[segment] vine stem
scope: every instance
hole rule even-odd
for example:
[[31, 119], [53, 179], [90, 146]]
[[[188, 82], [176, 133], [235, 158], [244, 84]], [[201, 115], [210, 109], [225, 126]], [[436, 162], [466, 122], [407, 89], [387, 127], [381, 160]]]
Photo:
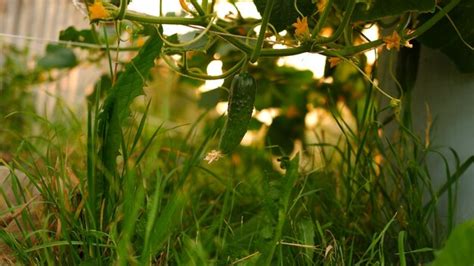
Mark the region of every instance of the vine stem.
[[[341, 23], [335, 33], [330, 37], [316, 40], [302, 45], [298, 47], [282, 49], [275, 49], [271, 48], [263, 49], [261, 45], [264, 39], [264, 33], [262, 34], [266, 27], [264, 20], [269, 19], [269, 15], [262, 19], [262, 26], [257, 43], [260, 38], [260, 44], [253, 48], [234, 37], [223, 28], [216, 24], [211, 25], [209, 32], [213, 32], [218, 36], [228, 42], [247, 55], [254, 55], [250, 58], [255, 60], [259, 56], [271, 57], [274, 56], [290, 56], [306, 52], [319, 53], [323, 55], [335, 56], [331, 53], [336, 50], [328, 50], [320, 46], [323, 44], [328, 46], [341, 36], [349, 22], [355, 5], [355, 0], [350, 0]], [[155, 24], [169, 24], [191, 26], [200, 26], [205, 27], [209, 25], [206, 21], [208, 16], [190, 18], [157, 16], [148, 15], [128, 10], [125, 10], [124, 19], [140, 23]], [[449, 4], [431, 18], [421, 25], [413, 32], [407, 35], [403, 36], [404, 40], [414, 39], [428, 30], [436, 23], [440, 20], [460, 2], [460, 0], [452, 0]], [[349, 46], [337, 50], [337, 54], [340, 56], [348, 57], [385, 44], [383, 40], [379, 39], [374, 41], [355, 46]], [[328, 5], [326, 6], [322, 16], [318, 22], [316, 29], [324, 25], [324, 18], [330, 11], [332, 0], [328, 0]], [[118, 11], [117, 7], [109, 4], [108, 3], [107, 8], [116, 12]], [[272, 2], [275, 0], [270, 0], [266, 3]]]
[[312, 32], [312, 36], [318, 36], [318, 35], [322, 28], [325, 24], [328, 16], [332, 7], [333, 3], [334, 0], [328, 0], [328, 1], [317, 23]]
[[265, 8], [259, 33], [258, 37], [257, 42], [253, 51], [250, 58], [250, 62], [254, 63], [255, 62], [256, 62], [260, 54], [265, 36], [266, 30], [271, 14], [273, 7], [274, 0], [267, 0]]
[[333, 42], [339, 39], [343, 33], [345, 28], [346, 28], [350, 21], [350, 19], [354, 10], [356, 1], [354, 0], [349, 0], [349, 1], [346, 8], [346, 12], [345, 12], [342, 20], [336, 31], [329, 37], [318, 37], [318, 40], [315, 41], [320, 44]]
[[119, 11], [116, 17], [117, 20], [123, 20], [126, 10], [127, 6], [127, 0], [120, 0]]
[[204, 17], [191, 18], [173, 17], [160, 16], [160, 17], [148, 15], [132, 11], [126, 11], [124, 18], [125, 19], [141, 23], [155, 24], [159, 24], [182, 25], [191, 25], [206, 26], [207, 24]]
[[191, 0], [192, 5], [196, 8], [196, 10], [200, 16], [205, 16], [206, 14], [202, 7], [197, 2], [196, 0]]
[[[144, 14], [128, 10], [125, 12], [124, 19], [125, 19], [141, 23], [154, 24], [168, 24], [193, 26], [201, 26], [205, 27], [209, 24], [205, 22], [205, 17], [190, 18], [154, 16]], [[259, 56], [271, 57], [274, 56], [289, 56], [307, 52], [321, 52], [317, 42], [305, 44], [298, 47], [283, 49], [277, 49], [269, 48], [260, 50]], [[223, 28], [216, 24], [212, 24], [211, 29], [219, 37], [228, 42], [247, 55], [250, 55], [254, 52], [252, 48], [234, 37]], [[350, 56], [381, 45], [384, 43], [381, 39], [376, 41], [356, 46], [350, 46], [338, 51], [341, 56]], [[117, 7], [111, 5], [110, 9], [117, 10]], [[347, 13], [345, 13], [347, 17], [351, 16]], [[345, 21], [349, 21], [348, 17]], [[326, 55], [323, 51], [322, 55]]]

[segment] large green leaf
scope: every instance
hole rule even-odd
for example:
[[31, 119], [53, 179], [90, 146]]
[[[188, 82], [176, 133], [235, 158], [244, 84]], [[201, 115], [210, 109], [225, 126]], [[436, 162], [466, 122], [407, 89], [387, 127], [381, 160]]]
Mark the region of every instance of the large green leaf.
[[[272, 10], [269, 23], [274, 26], [277, 31], [282, 31], [287, 27], [295, 23], [299, 15], [297, 11], [293, 0], [274, 0], [274, 4]], [[316, 5], [312, 3], [312, 0], [297, 0], [297, 5], [298, 9], [306, 16], [308, 16], [314, 12], [316, 8]], [[260, 14], [263, 15], [265, 8], [267, 0], [253, 0]]]
[[37, 66], [43, 69], [66, 68], [71, 68], [77, 65], [78, 63], [77, 59], [72, 49], [65, 47], [61, 45], [49, 44], [46, 48], [46, 54], [41, 58], [37, 61]]
[[[367, 21], [379, 19], [385, 17], [401, 15], [402, 14], [409, 11], [422, 12], [430, 12], [434, 11], [435, 5], [435, 0], [371, 0], [369, 1], [365, 0], [361, 1], [359, 0], [352, 15], [352, 21]], [[338, 7], [342, 9], [347, 5], [348, 0], [336, 0], [335, 2]]]
[[59, 38], [60, 40], [65, 41], [77, 42], [90, 43], [96, 43], [95, 39], [94, 38], [92, 30], [88, 29], [78, 30], [75, 27], [71, 26], [66, 29], [61, 31], [60, 30]]
[[433, 266], [460, 266], [464, 265], [469, 266], [474, 265], [474, 220], [472, 220], [467, 222], [456, 227], [449, 237], [444, 248], [436, 253], [436, 258], [432, 265]]
[[[469, 48], [462, 40], [459, 35], [461, 35], [465, 42], [474, 47], [474, 31], [472, 15], [474, 14], [474, 1], [470, 0], [462, 0], [449, 14], [449, 16], [452, 20], [452, 24], [447, 17], [436, 24], [428, 31], [417, 39], [421, 42], [421, 43], [434, 49], [438, 49], [447, 55], [456, 65], [461, 72], [469, 73], [474, 71], [474, 51]], [[432, 16], [430, 15], [425, 15], [421, 20], [427, 20]], [[454, 24], [459, 31], [459, 34], [455, 31]]]
[[102, 148], [100, 152], [101, 156], [102, 162], [107, 170], [113, 173], [116, 165], [116, 159], [121, 142], [122, 135], [121, 128], [124, 122], [130, 113], [129, 106], [136, 97], [143, 94], [143, 87], [151, 69], [154, 65], [154, 61], [160, 54], [162, 46], [162, 41], [156, 34], [151, 36], [145, 44], [140, 50], [138, 54], [131, 62], [126, 65], [124, 73], [121, 74], [111, 90], [110, 94], [106, 99], [103, 108], [99, 117], [99, 135], [102, 139]]

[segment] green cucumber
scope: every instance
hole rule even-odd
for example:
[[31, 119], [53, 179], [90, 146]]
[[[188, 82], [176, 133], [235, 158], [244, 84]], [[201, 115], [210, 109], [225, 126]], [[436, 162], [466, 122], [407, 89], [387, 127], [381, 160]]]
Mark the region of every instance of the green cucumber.
[[254, 106], [256, 91], [256, 81], [249, 73], [245, 72], [238, 74], [234, 77], [232, 82], [228, 100], [227, 119], [220, 139], [219, 150], [224, 154], [230, 153], [239, 145], [247, 130], [248, 125], [251, 118]]

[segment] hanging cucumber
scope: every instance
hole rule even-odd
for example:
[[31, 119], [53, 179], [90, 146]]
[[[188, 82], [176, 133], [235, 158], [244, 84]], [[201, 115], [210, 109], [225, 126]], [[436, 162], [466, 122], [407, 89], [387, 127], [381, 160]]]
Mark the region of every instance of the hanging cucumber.
[[239, 145], [247, 130], [254, 106], [256, 91], [256, 81], [249, 73], [245, 72], [236, 75], [233, 79], [231, 86], [228, 100], [227, 119], [225, 126], [220, 139], [219, 150], [224, 154], [230, 153], [235, 148]]

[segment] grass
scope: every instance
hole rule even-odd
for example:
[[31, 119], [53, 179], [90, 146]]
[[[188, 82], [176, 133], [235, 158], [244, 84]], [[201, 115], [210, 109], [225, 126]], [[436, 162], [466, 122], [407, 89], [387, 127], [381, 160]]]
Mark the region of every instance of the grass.
[[[57, 123], [35, 117], [42, 130], [42, 135], [18, 136], [19, 145], [11, 162], [2, 162], [10, 168], [22, 171], [41, 193], [40, 203], [44, 209], [40, 220], [35, 220], [30, 207], [14, 218], [20, 230], [16, 235], [2, 227], [0, 237], [9, 247], [16, 261], [23, 264], [56, 264], [73, 265], [82, 263], [132, 265], [158, 264], [187, 265], [309, 265], [410, 264], [427, 262], [433, 259], [433, 249], [439, 248], [448, 233], [437, 215], [437, 199], [450, 190], [471, 162], [459, 163], [454, 171], [446, 167], [447, 183], [437, 191], [432, 187], [426, 159], [430, 153], [438, 153], [411, 132], [400, 126], [395, 140], [381, 134], [382, 125], [370, 121], [357, 132], [345, 132], [341, 137], [341, 146], [322, 145], [324, 165], [309, 171], [300, 171], [298, 159], [309, 154], [302, 153], [283, 163], [286, 169], [275, 169], [271, 154], [265, 150], [243, 147], [233, 156], [208, 166], [202, 159], [218, 138], [219, 123], [212, 124], [211, 114], [205, 113], [194, 124], [171, 129], [164, 124], [154, 127], [145, 124], [149, 108], [135, 121], [129, 121], [124, 129], [117, 169], [113, 175], [107, 176], [112, 197], [105, 196], [99, 201], [92, 201], [90, 195], [99, 189], [86, 185], [101, 169], [97, 154], [100, 142], [91, 130], [98, 125], [96, 110], [92, 105], [87, 128], [69, 112], [58, 112]], [[28, 201], [20, 186], [16, 186], [15, 201], [8, 204], [12, 209]], [[377, 116], [375, 106], [371, 104], [366, 113]], [[197, 128], [203, 125], [211, 128], [205, 133]], [[448, 195], [454, 203], [454, 192]], [[447, 224], [453, 224], [451, 215]], [[381, 155], [383, 162], [375, 160]]]

